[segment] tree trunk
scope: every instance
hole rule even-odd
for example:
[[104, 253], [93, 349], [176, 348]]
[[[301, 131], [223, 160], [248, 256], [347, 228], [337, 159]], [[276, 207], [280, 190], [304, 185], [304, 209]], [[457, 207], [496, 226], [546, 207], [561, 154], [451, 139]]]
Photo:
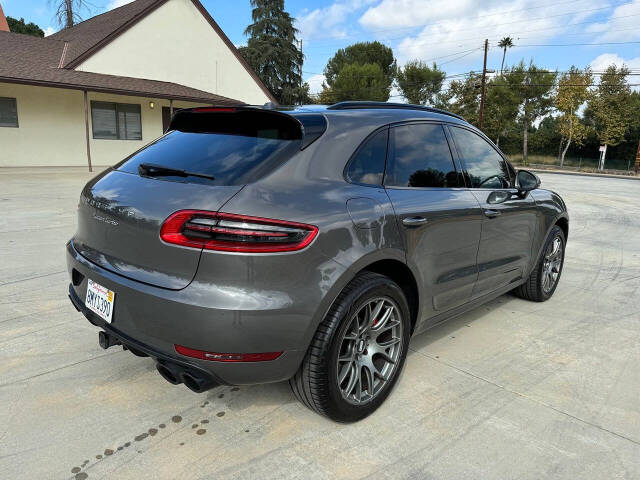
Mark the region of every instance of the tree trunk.
[[528, 165], [528, 119], [525, 117], [523, 120], [524, 127], [523, 136], [523, 163], [524, 165]]
[[565, 156], [570, 144], [572, 139], [573, 123], [573, 111], [574, 110], [570, 109], [569, 124], [569, 135], [567, 141], [567, 143], [562, 153], [560, 163], [560, 167], [564, 166], [563, 165]]
[[65, 0], [65, 28], [69, 28], [73, 26], [74, 25], [72, 0]]
[[561, 137], [559, 145], [558, 153], [557, 158], [559, 164], [560, 162], [564, 144], [564, 137]]
[[500, 138], [499, 135], [496, 139], [496, 146], [499, 147], [499, 142]]
[[506, 47], [504, 47], [503, 56], [501, 67], [500, 73], [502, 74], [503, 73], [504, 63], [506, 55]]

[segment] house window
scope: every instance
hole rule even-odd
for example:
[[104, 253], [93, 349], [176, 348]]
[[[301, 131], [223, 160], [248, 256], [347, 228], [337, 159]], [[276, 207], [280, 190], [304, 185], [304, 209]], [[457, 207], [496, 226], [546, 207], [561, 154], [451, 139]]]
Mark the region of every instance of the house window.
[[16, 128], [19, 126], [18, 123], [17, 102], [15, 98], [0, 97], [0, 127], [12, 127]]
[[91, 101], [91, 107], [93, 134], [94, 139], [142, 140], [141, 115], [141, 109], [140, 105], [134, 104], [126, 104], [95, 101]]

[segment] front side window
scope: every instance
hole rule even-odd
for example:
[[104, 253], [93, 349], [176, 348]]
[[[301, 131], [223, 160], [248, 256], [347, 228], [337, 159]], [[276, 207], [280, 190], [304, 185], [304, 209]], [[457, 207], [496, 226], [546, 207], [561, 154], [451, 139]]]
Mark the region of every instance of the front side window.
[[471, 188], [509, 188], [511, 184], [508, 164], [500, 154], [484, 139], [478, 135], [466, 129], [455, 127], [451, 127], [455, 145], [463, 161], [465, 169], [465, 174], [467, 177]]
[[0, 127], [11, 127], [18, 128], [18, 123], [17, 102], [15, 98], [0, 97]]
[[91, 107], [93, 134], [93, 139], [142, 140], [141, 113], [140, 105], [134, 104], [126, 104], [95, 101], [91, 101]]
[[354, 157], [349, 164], [347, 171], [347, 177], [350, 182], [369, 185], [382, 185], [385, 164], [387, 151], [388, 129], [384, 129], [376, 134], [372, 137], [366, 140], [365, 144], [359, 149]]
[[442, 126], [438, 124], [412, 124], [395, 127], [390, 130], [390, 141], [389, 164], [385, 181], [385, 186], [412, 187], [426, 187], [447, 188], [458, 187], [458, 175], [455, 169], [450, 149]]

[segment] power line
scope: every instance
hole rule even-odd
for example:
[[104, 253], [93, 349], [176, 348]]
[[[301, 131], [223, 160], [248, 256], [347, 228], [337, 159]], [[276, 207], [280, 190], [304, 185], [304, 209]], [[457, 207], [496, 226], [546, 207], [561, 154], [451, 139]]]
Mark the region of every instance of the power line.
[[[507, 22], [485, 26], [487, 29], [496, 27], [540, 20], [546, 20], [550, 18], [557, 18], [570, 15], [574, 15], [580, 13], [587, 13], [611, 9], [613, 6], [608, 6], [591, 9], [573, 11], [560, 14], [548, 15], [543, 17], [529, 18]], [[595, 21], [587, 21], [581, 22], [567, 24], [560, 26], [546, 28], [549, 29], [567, 28], [565, 26], [577, 25], [581, 24], [598, 23]], [[447, 35], [461, 31], [468, 30], [465, 28], [463, 29], [456, 29], [441, 33], [436, 33], [432, 35]], [[437, 23], [425, 24], [420, 28], [445, 24], [447, 22], [435, 22]], [[400, 37], [389, 37], [384, 39], [385, 41], [394, 40], [398, 40], [406, 38], [406, 36]], [[631, 17], [636, 15], [625, 16], [617, 17], [615, 20]], [[315, 48], [323, 44], [316, 44], [307, 48]], [[499, 15], [504, 15], [511, 12], [500, 12]], [[471, 20], [474, 20], [482, 17], [476, 17]], [[622, 4], [619, 5], [615, 5], [615, 7], [622, 5]], [[537, 31], [535, 30], [526, 30], [529, 31]], [[414, 43], [415, 45], [420, 43]]]

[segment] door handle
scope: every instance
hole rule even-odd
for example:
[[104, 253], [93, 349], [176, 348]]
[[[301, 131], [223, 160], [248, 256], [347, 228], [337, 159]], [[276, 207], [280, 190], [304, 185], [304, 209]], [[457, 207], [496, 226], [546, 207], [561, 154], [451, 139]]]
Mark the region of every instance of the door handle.
[[501, 213], [499, 210], [490, 209], [485, 209], [484, 211], [484, 215], [489, 218], [495, 218], [502, 214]]
[[408, 217], [403, 219], [402, 221], [403, 225], [407, 226], [408, 227], [414, 227], [426, 224], [428, 221], [426, 218], [417, 216], [418, 217]]

